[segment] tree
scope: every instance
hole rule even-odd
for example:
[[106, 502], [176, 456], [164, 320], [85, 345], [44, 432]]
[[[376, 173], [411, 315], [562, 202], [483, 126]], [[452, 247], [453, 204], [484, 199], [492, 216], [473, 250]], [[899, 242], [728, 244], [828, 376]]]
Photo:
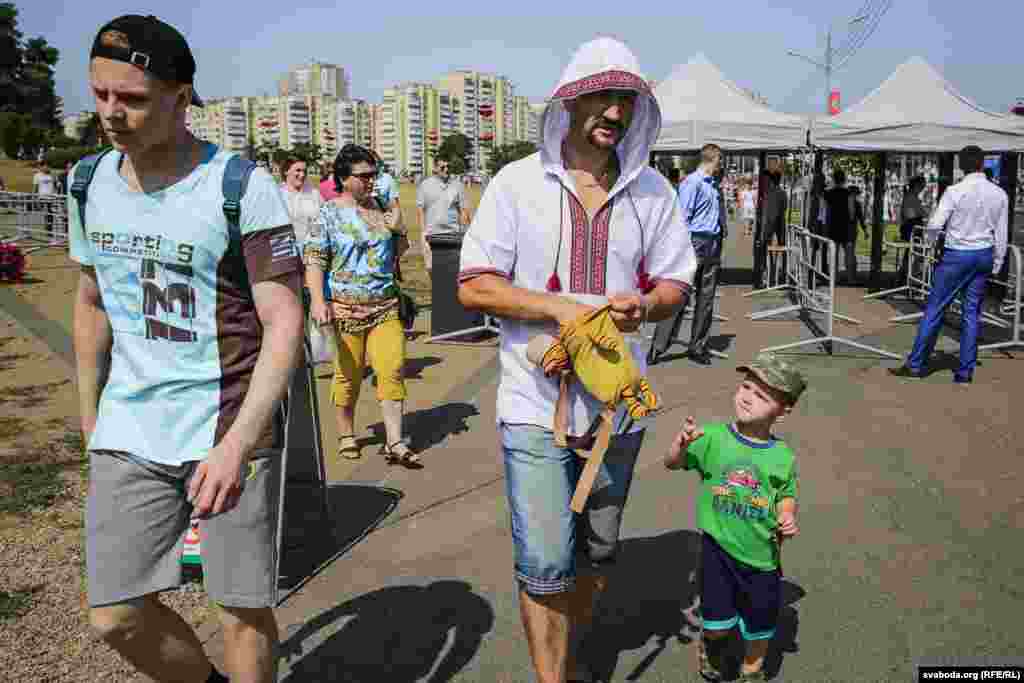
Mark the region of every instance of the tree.
[[473, 153], [472, 143], [468, 137], [460, 133], [453, 133], [444, 139], [433, 155], [435, 161], [448, 161], [450, 174], [463, 175], [469, 167], [469, 159]]
[[29, 116], [11, 112], [0, 112], [0, 147], [8, 158], [14, 159], [18, 158], [22, 143], [29, 125]]
[[13, 3], [0, 3], [0, 111], [28, 114], [34, 127], [46, 130], [58, 128], [54, 70], [59, 58], [59, 51], [49, 45], [44, 38], [32, 38], [25, 43], [17, 26], [18, 11]]
[[86, 126], [83, 128], [81, 143], [86, 146], [93, 147], [101, 147], [108, 146], [108, 142], [103, 131], [102, 124], [97, 113], [94, 112]]
[[298, 143], [293, 146], [289, 156], [299, 159], [307, 163], [307, 166], [315, 164], [319, 164], [323, 153], [321, 146], [315, 143]]
[[513, 143], [500, 146], [493, 149], [489, 161], [489, 171], [492, 176], [496, 175], [504, 166], [510, 163], [526, 157], [536, 152], [536, 147], [533, 143], [526, 141], [518, 141]]

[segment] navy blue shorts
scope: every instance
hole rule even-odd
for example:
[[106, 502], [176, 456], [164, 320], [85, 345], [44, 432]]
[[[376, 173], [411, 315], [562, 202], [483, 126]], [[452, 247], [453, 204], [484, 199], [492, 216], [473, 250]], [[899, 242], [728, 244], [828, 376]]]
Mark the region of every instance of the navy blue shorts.
[[753, 568], [734, 559], [708, 533], [702, 534], [701, 611], [704, 630], [727, 630], [739, 625], [742, 637], [746, 640], [759, 640], [773, 638], [781, 605], [781, 574], [779, 570], [766, 571]]

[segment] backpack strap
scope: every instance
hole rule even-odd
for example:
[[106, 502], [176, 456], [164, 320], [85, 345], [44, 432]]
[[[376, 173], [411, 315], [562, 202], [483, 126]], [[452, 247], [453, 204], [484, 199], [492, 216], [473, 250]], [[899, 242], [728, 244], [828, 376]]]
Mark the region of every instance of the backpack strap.
[[222, 181], [223, 203], [223, 212], [227, 220], [230, 240], [240, 247], [241, 243], [240, 216], [241, 212], [241, 201], [246, 191], [250, 176], [256, 167], [255, 163], [235, 154], [227, 162]]
[[81, 227], [85, 230], [85, 211], [89, 186], [102, 159], [112, 149], [107, 149], [98, 153], [85, 157], [79, 161], [75, 168], [73, 181], [69, 190], [70, 194], [76, 199]]

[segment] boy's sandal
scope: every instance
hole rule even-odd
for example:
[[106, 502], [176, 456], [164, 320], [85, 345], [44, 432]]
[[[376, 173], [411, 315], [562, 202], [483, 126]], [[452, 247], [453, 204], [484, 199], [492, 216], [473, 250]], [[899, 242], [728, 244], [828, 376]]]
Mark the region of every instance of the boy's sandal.
[[743, 683], [762, 682], [767, 680], [766, 675], [762, 669], [757, 671], [749, 672], [741, 672], [738, 680]]
[[342, 435], [338, 437], [338, 448], [336, 454], [339, 458], [343, 458], [352, 460], [361, 458], [361, 452], [353, 433], [346, 435]]
[[410, 469], [421, 469], [423, 466], [420, 460], [420, 456], [409, 447], [404, 440], [400, 440], [393, 443], [385, 445], [381, 451], [384, 456], [386, 461], [390, 464], [401, 464]]
[[[712, 657], [707, 651], [706, 642], [702, 635], [698, 640], [698, 662], [700, 675], [707, 681], [716, 682], [723, 680], [723, 675], [720, 668], [721, 662], [715, 660], [719, 657]], [[722, 648], [718, 648], [720, 653]]]

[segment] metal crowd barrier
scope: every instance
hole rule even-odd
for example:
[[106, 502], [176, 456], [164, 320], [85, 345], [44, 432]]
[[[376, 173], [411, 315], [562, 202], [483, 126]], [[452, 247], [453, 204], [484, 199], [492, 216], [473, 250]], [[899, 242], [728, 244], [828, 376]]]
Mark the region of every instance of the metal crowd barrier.
[[[836, 262], [837, 246], [832, 240], [816, 235], [796, 225], [789, 225], [787, 229], [786, 254], [786, 283], [774, 287], [756, 290], [745, 295], [749, 297], [770, 292], [788, 291], [794, 299], [794, 304], [747, 315], [750, 320], [759, 320], [794, 312], [808, 317], [812, 314], [825, 315], [824, 334], [807, 339], [762, 349], [761, 352], [775, 352], [822, 343], [827, 353], [833, 354], [833, 343], [838, 343], [899, 360], [903, 357], [885, 350], [839, 336], [834, 333], [835, 319], [854, 324], [860, 324], [860, 320], [835, 313]], [[823, 251], [827, 256], [828, 270], [821, 269], [815, 255]]]
[[[932, 288], [934, 270], [940, 258], [938, 247], [938, 231], [935, 238], [929, 239], [927, 230], [923, 227], [917, 226], [913, 231], [907, 269], [906, 282], [903, 286], [865, 296], [864, 299], [878, 298], [901, 291], [906, 291], [910, 300], [926, 305]], [[1005, 329], [1010, 327], [1009, 323], [991, 313], [982, 310], [980, 318], [983, 322]], [[902, 323], [915, 321], [924, 317], [924, 311], [900, 315], [889, 318], [890, 322]], [[959, 296], [951, 305], [949, 311], [955, 315], [960, 314], [963, 305]]]
[[46, 249], [67, 247], [68, 235], [67, 198], [63, 194], [43, 195], [28, 193], [0, 192], [0, 242], [16, 244], [27, 254]]
[[1024, 347], [1024, 323], [1022, 323], [1022, 298], [1024, 298], [1024, 264], [1022, 264], [1022, 253], [1020, 247], [1013, 245], [1008, 245], [1008, 255], [1010, 262], [1007, 279], [1003, 281], [993, 279], [989, 281], [1006, 287], [1006, 296], [1002, 304], [999, 308], [999, 313], [1011, 319], [1011, 338], [1006, 341], [978, 346], [980, 350], [1003, 350], [1016, 347]]

